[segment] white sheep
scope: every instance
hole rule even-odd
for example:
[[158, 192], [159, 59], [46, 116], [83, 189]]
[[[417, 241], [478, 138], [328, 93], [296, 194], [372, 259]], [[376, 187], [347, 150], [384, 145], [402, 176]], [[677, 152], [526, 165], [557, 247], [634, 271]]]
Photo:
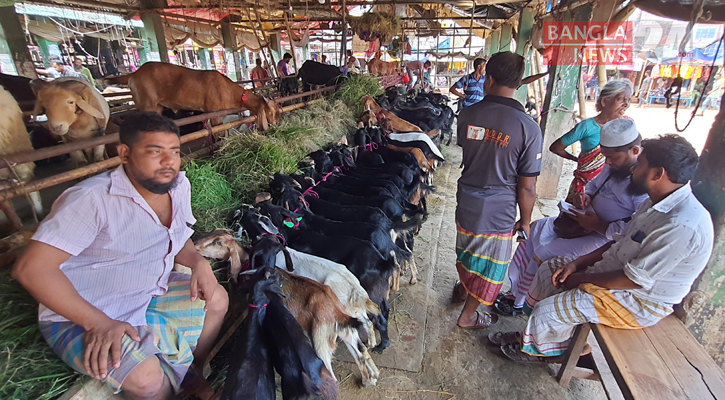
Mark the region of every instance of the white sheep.
[[[17, 102], [10, 93], [0, 86], [0, 157], [21, 152], [34, 151], [24, 123], [22, 112]], [[19, 182], [29, 182], [33, 179], [35, 165], [32, 161], [21, 165], [15, 165], [12, 169], [8, 168], [0, 169], [0, 189], [5, 189]], [[18, 231], [23, 227], [10, 199], [0, 202], [0, 210], [4, 212], [8, 219], [12, 223], [13, 231]], [[37, 215], [42, 215], [43, 209], [41, 198], [39, 192], [31, 192], [29, 196], [33, 207]]]

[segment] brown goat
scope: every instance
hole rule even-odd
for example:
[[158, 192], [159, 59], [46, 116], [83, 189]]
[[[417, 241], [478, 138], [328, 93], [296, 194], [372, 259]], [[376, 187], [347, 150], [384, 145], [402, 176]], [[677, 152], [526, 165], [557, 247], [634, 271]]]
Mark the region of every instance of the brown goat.
[[373, 75], [379, 76], [380, 75], [393, 75], [399, 67], [399, 62], [385, 62], [377, 58], [373, 58], [367, 62], [368, 71]]
[[375, 113], [384, 117], [386, 124], [386, 130], [394, 132], [423, 132], [423, 130], [417, 126], [409, 122], [402, 119], [396, 115], [389, 111], [385, 110], [377, 104], [377, 102], [373, 99], [371, 95], [367, 94], [361, 97], [360, 101], [366, 110], [373, 110]]
[[267, 130], [269, 122], [275, 124], [280, 121], [275, 102], [261, 97], [242, 87], [217, 71], [207, 70], [195, 70], [167, 63], [147, 62], [132, 74], [104, 79], [107, 84], [115, 84], [128, 85], [137, 108], [141, 111], [145, 111], [161, 113], [163, 107], [175, 110], [190, 110], [201, 111], [206, 113], [228, 109], [245, 108], [257, 117], [257, 124], [260, 130]]

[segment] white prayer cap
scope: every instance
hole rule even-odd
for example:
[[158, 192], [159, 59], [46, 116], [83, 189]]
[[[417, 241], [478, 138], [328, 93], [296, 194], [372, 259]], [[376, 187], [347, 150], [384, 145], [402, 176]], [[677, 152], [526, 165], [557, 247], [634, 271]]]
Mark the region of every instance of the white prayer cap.
[[618, 118], [607, 123], [601, 128], [600, 137], [600, 145], [603, 147], [618, 147], [627, 145], [636, 140], [640, 135], [636, 128], [634, 121], [624, 118]]

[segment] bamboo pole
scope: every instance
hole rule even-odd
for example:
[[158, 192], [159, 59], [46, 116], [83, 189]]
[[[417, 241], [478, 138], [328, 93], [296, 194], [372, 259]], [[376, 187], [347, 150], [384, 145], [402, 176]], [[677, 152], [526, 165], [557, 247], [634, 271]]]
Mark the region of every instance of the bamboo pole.
[[[4, 190], [0, 191], [0, 202], [5, 201], [69, 181], [80, 178], [112, 168], [122, 164], [118, 156], [46, 178], [10, 187]], [[181, 144], [186, 143], [239, 126], [245, 123], [255, 122], [256, 118], [252, 116], [228, 123], [219, 125], [214, 127], [210, 130], [204, 129], [185, 135], [180, 138]], [[280, 108], [282, 113], [292, 111], [322, 100], [323, 99], [317, 99]], [[214, 148], [201, 149], [189, 154], [185, 158], [187, 161], [210, 153], [215, 149]]]
[[298, 70], [298, 64], [296, 58], [295, 49], [292, 36], [292, 32], [286, 12], [284, 12], [285, 21], [287, 29], [288, 37], [292, 54], [292, 58], [294, 66], [295, 71], [295, 75]]

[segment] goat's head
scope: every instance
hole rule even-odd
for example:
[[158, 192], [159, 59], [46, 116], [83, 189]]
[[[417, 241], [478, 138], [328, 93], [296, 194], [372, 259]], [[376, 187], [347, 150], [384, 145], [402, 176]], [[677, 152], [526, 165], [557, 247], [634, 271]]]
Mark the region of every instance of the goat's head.
[[296, 181], [293, 177], [280, 173], [276, 173], [271, 177], [270, 186], [270, 190], [273, 195], [277, 198], [287, 189], [297, 189], [302, 190], [300, 183]]
[[253, 292], [253, 298], [252, 303], [257, 313], [264, 313], [266, 310], [266, 306], [269, 302], [270, 297], [279, 296], [286, 298], [287, 297], [282, 291], [280, 284], [280, 279], [274, 267], [264, 267], [262, 268], [249, 270], [242, 273], [244, 275], [249, 275], [253, 276], [252, 282], [255, 282]]
[[48, 119], [47, 126], [49, 131], [56, 135], [65, 135], [72, 125], [95, 127], [94, 118], [99, 119], [99, 126], [104, 126], [106, 117], [95, 99], [92, 89], [82, 81], [71, 80], [46, 82], [37, 79], [30, 82], [37, 97], [34, 115], [45, 113]]
[[217, 229], [195, 241], [195, 246], [197, 250], [202, 256], [213, 259], [226, 260], [230, 262], [230, 276], [236, 282], [237, 275], [241, 272], [242, 264], [249, 259], [248, 255], [234, 238], [231, 231], [227, 229]]
[[299, 191], [292, 189], [288, 189], [283, 192], [280, 197], [279, 205], [290, 211], [302, 209], [309, 209], [307, 204], [302, 195]]
[[285, 259], [286, 268], [290, 271], [293, 271], [294, 269], [290, 254], [284, 245], [275, 239], [270, 237], [263, 237], [256, 241], [252, 247], [250, 258], [250, 265], [252, 270], [259, 268], [271, 267], [274, 268], [276, 264], [276, 257], [279, 252], [283, 252]]
[[240, 223], [242, 227], [247, 233], [249, 237], [253, 241], [267, 234], [278, 234], [279, 232], [277, 228], [268, 217], [260, 214], [259, 213], [258, 209], [250, 207], [245, 211], [243, 212]]

